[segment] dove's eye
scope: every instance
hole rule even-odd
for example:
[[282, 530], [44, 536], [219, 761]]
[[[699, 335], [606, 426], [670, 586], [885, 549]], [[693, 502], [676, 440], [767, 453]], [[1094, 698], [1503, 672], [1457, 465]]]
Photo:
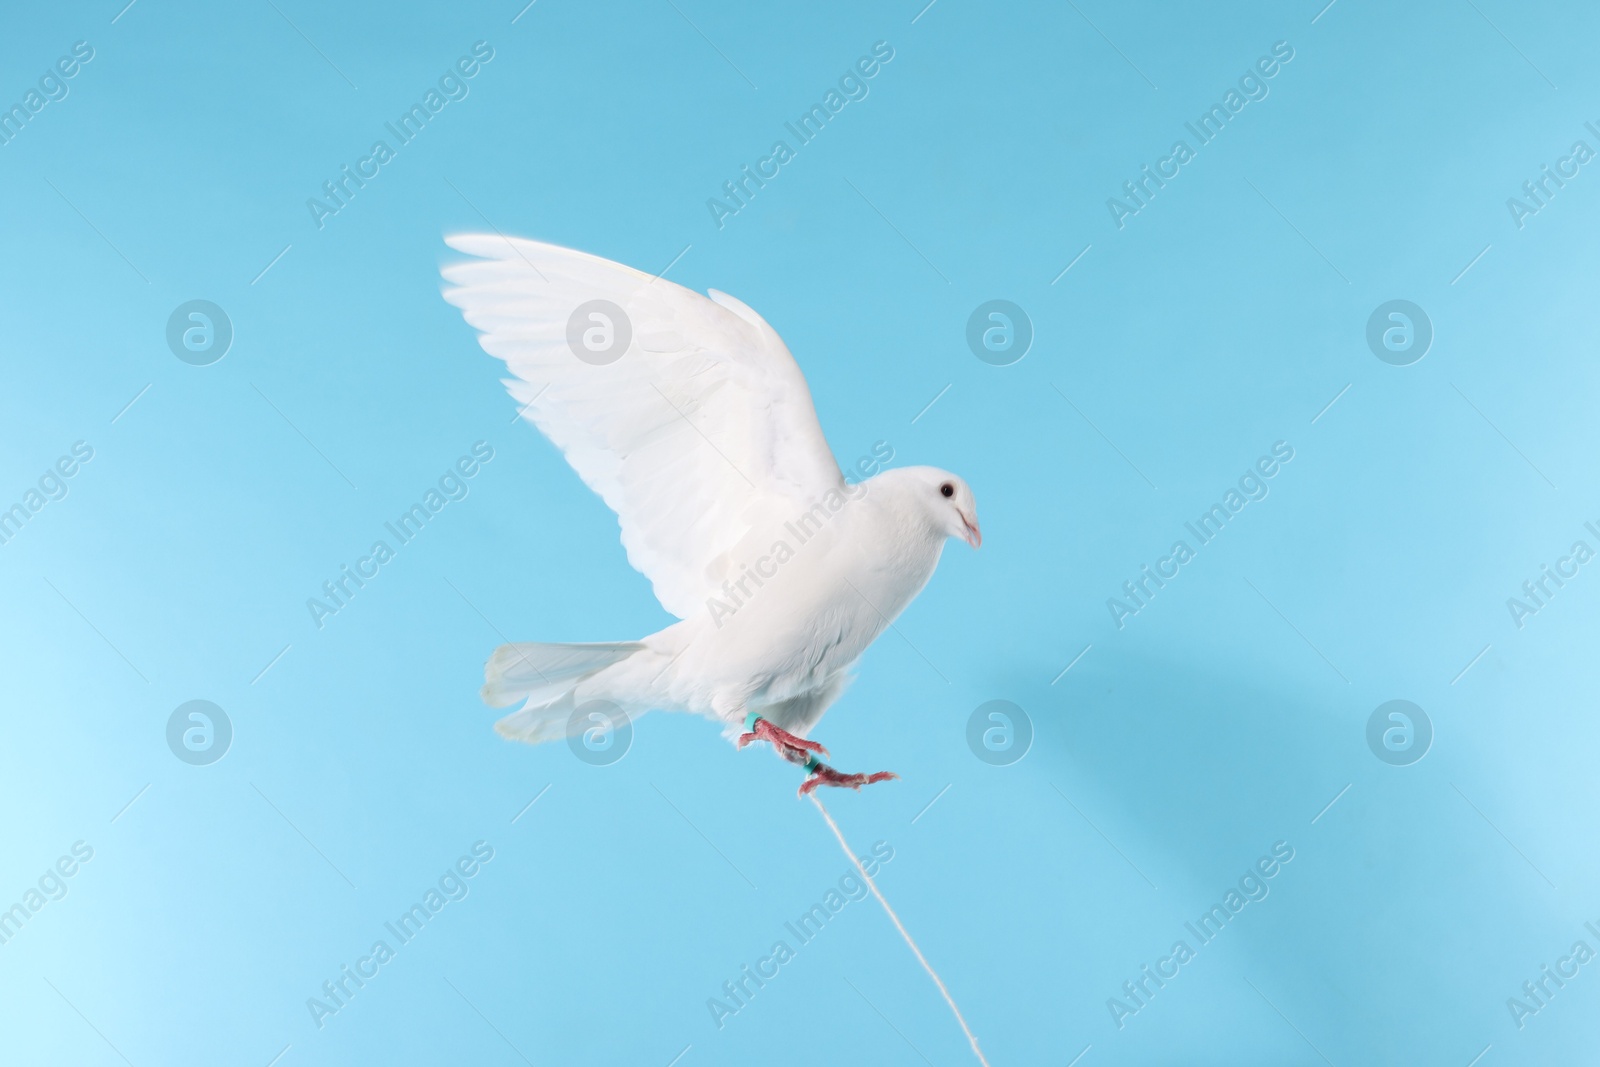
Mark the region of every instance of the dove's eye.
[[950, 483], [945, 483], [940, 486], [940, 492], [943, 497], [949, 498], [954, 495], [954, 486]]

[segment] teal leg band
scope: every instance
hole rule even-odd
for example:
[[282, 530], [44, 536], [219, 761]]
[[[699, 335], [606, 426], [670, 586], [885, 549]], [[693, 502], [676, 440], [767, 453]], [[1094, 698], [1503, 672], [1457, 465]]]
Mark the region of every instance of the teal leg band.
[[[755, 724], [762, 719], [758, 712], [753, 711], [747, 714], [744, 725], [746, 733], [753, 733], [755, 729]], [[817, 767], [822, 766], [821, 762], [814, 753], [808, 753], [807, 759], [803, 766], [807, 773], [814, 772]]]

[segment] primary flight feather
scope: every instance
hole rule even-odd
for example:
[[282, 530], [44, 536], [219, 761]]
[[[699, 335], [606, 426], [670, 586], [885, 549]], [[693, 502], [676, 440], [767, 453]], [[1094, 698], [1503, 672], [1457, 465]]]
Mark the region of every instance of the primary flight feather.
[[479, 332], [480, 345], [512, 372], [505, 384], [524, 416], [558, 447], [579, 476], [617, 515], [628, 559], [649, 581], [662, 607], [682, 620], [638, 641], [594, 644], [511, 643], [488, 660], [483, 698], [493, 706], [524, 705], [496, 725], [502, 736], [532, 742], [562, 738], [587, 726], [579, 709], [610, 706], [633, 718], [653, 708], [701, 714], [722, 724], [741, 745], [760, 738], [812, 772], [801, 792], [823, 784], [858, 787], [893, 775], [842, 774], [815, 758], [826, 750], [806, 736], [845, 685], [849, 668], [930, 579], [948, 536], [981, 544], [973, 495], [960, 477], [929, 467], [895, 468], [853, 485], [846, 482], [822, 434], [805, 379], [780, 337], [751, 307], [715, 289], [707, 296], [594, 255], [532, 241], [477, 234], [447, 238], [451, 248], [476, 258], [444, 267], [445, 296]]

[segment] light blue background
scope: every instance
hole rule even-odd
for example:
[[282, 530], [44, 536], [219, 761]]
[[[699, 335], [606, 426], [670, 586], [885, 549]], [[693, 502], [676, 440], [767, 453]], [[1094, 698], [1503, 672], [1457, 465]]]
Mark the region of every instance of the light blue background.
[[[655, 1065], [973, 1062], [954, 1020], [874, 902], [852, 903], [720, 1031], [705, 1006], [847, 870], [791, 768], [758, 749], [736, 754], [701, 720], [650, 715], [616, 766], [501, 742], [476, 694], [484, 656], [501, 640], [627, 640], [669, 621], [622, 555], [613, 518], [513, 408], [467, 326], [438, 295], [444, 233], [499, 227], [731, 292], [763, 312], [795, 351], [841, 462], [891, 442], [896, 462], [947, 465], [975, 487], [986, 540], [978, 554], [959, 544], [817, 731], [845, 769], [896, 769], [902, 782], [825, 798], [856, 847], [893, 846], [879, 882], [967, 1014], [993, 1064], [1485, 1064], [1570, 1062], [1595, 1048], [1600, 965], [1591, 964], [1519, 1031], [1505, 1002], [1600, 920], [1600, 863], [1595, 856], [1594, 563], [1518, 630], [1504, 603], [1598, 519], [1594, 286], [1600, 179], [1592, 163], [1519, 231], [1504, 203], [1600, 119], [1593, 8], [1577, 3], [1118, 5], [843, 4], [577, 3], [416, 5], [212, 4], [112, 1], [14, 9], [0, 43], [0, 100], [11, 104], [78, 39], [96, 56], [0, 155], [5, 224], [1, 507], [81, 438], [96, 456], [0, 553], [4, 905], [81, 838], [95, 855], [0, 953], [0, 1059], [19, 1064], [625, 1063]], [[496, 456], [427, 530], [319, 632], [304, 603], [479, 439]], [[496, 850], [470, 887], [320, 1031], [304, 1004], [478, 839]], [[1104, 604], [1279, 439], [1294, 461], [1123, 630]], [[1296, 850], [1271, 887], [1120, 1031], [1105, 1005], [1278, 840]], [[319, 231], [304, 204], [479, 39], [496, 55], [428, 128]], [[704, 204], [881, 39], [896, 51], [869, 89], [719, 231]], [[1104, 203], [1280, 40], [1295, 58], [1141, 213], [1117, 230]], [[992, 368], [965, 348], [968, 312], [994, 297], [1023, 305], [1037, 333], [1025, 360]], [[193, 368], [166, 349], [167, 315], [193, 297], [223, 305], [237, 334], [222, 362]], [[1421, 363], [1394, 368], [1366, 348], [1367, 315], [1395, 297], [1426, 308], [1437, 335]], [[966, 748], [967, 716], [997, 697], [1023, 706], [1037, 735], [1021, 763], [992, 768]], [[1389, 767], [1366, 747], [1368, 714], [1395, 697], [1423, 706], [1437, 735], [1421, 763]], [[236, 737], [218, 764], [186, 766], [165, 745], [168, 714], [197, 697], [225, 707]]]

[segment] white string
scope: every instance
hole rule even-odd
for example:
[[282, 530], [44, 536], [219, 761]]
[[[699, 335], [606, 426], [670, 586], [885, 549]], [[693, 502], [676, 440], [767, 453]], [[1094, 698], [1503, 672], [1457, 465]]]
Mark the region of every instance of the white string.
[[892, 921], [902, 937], [937, 987], [963, 1030], [976, 1057], [984, 1067], [990, 1067], [976, 1039], [943, 982], [928, 962], [872, 879], [867, 873], [846, 841], [839, 828], [814, 792], [810, 798], [824, 818], [843, 850]]

